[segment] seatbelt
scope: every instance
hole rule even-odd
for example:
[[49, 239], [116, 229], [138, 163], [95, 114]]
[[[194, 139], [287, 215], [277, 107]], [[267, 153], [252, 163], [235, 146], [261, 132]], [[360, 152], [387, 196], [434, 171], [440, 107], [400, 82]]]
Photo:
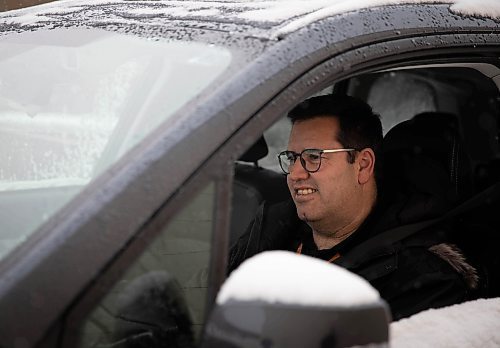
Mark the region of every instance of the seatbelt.
[[[497, 198], [500, 193], [500, 182], [499, 182], [459, 205], [440, 217], [422, 221], [416, 223], [399, 226], [379, 234], [361, 243], [342, 256], [337, 264], [341, 265], [347, 268], [355, 267], [357, 263], [363, 262], [359, 257], [351, 257], [356, 254], [369, 257], [378, 253], [386, 247], [391, 246], [396, 242], [400, 241], [408, 237], [433, 225], [452, 218], [478, 207], [488, 201], [492, 201]], [[347, 260], [357, 260], [355, 263]]]

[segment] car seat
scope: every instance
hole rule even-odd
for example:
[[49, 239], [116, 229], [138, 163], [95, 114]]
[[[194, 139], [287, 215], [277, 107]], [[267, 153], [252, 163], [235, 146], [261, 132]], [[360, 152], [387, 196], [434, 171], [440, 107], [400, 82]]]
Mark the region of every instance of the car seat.
[[389, 131], [384, 138], [382, 147], [383, 173], [383, 190], [388, 199], [399, 203], [400, 211], [398, 219], [401, 224], [405, 224], [438, 216], [470, 197], [473, 191], [471, 162], [463, 144], [457, 117], [452, 114], [437, 112], [427, 112], [416, 115], [411, 119], [398, 124]]
[[272, 203], [282, 201], [286, 199], [290, 196], [286, 182], [286, 177], [282, 174], [259, 166], [257, 162], [268, 154], [268, 147], [264, 137], [260, 137], [255, 144], [250, 147], [239, 159], [235, 164], [233, 188], [231, 220], [230, 245], [232, 245], [244, 232], [254, 217], [258, 207], [265, 201]]
[[[395, 126], [386, 135], [383, 142], [383, 184], [384, 192], [395, 208], [395, 214], [402, 225], [439, 217], [473, 196], [474, 192], [472, 163], [464, 147], [457, 117], [451, 114], [436, 112], [425, 112]], [[496, 275], [500, 262], [494, 243], [498, 226], [496, 210], [499, 202], [485, 202], [478, 207], [454, 219], [446, 228], [450, 242], [457, 244], [468, 259], [477, 269], [481, 280], [480, 287], [473, 296], [485, 296], [498, 295], [500, 291], [500, 278]]]

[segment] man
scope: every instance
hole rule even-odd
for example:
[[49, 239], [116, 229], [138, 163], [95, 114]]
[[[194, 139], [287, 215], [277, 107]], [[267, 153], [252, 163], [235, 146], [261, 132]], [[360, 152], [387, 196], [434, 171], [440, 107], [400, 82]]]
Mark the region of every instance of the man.
[[305, 101], [289, 113], [292, 127], [287, 150], [279, 154], [280, 165], [287, 178], [287, 182], [293, 202], [286, 202], [271, 206], [263, 205], [246, 232], [232, 248], [230, 254], [229, 271], [235, 269], [243, 260], [265, 250], [288, 250], [322, 259], [343, 266], [368, 280], [389, 304], [394, 320], [411, 315], [424, 309], [441, 307], [466, 300], [471, 290], [478, 285], [474, 268], [467, 264], [457, 247], [446, 243], [445, 226], [427, 229], [403, 240], [373, 245], [369, 243], [371, 238], [398, 225], [399, 221], [394, 218], [393, 209], [380, 188], [377, 158], [382, 140], [382, 128], [379, 118], [366, 103], [348, 96], [320, 96]]

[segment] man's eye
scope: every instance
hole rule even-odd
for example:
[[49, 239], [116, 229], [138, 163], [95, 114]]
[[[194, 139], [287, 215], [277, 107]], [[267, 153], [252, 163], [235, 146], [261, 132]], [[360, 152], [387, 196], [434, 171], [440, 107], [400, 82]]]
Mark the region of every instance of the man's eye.
[[318, 161], [320, 158], [320, 154], [312, 153], [307, 153], [305, 157], [307, 158], [304, 158], [308, 161], [313, 161], [311, 162]]
[[286, 154], [286, 157], [287, 161], [292, 162], [295, 160], [295, 157], [293, 153], [290, 153]]

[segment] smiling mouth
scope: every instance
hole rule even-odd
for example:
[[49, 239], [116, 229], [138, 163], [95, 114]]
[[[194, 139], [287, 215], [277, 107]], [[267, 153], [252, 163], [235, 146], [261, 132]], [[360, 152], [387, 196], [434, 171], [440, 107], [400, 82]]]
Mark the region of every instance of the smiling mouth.
[[299, 189], [295, 190], [296, 195], [301, 196], [308, 195], [317, 192], [317, 191], [318, 190], [309, 188], [307, 189]]

